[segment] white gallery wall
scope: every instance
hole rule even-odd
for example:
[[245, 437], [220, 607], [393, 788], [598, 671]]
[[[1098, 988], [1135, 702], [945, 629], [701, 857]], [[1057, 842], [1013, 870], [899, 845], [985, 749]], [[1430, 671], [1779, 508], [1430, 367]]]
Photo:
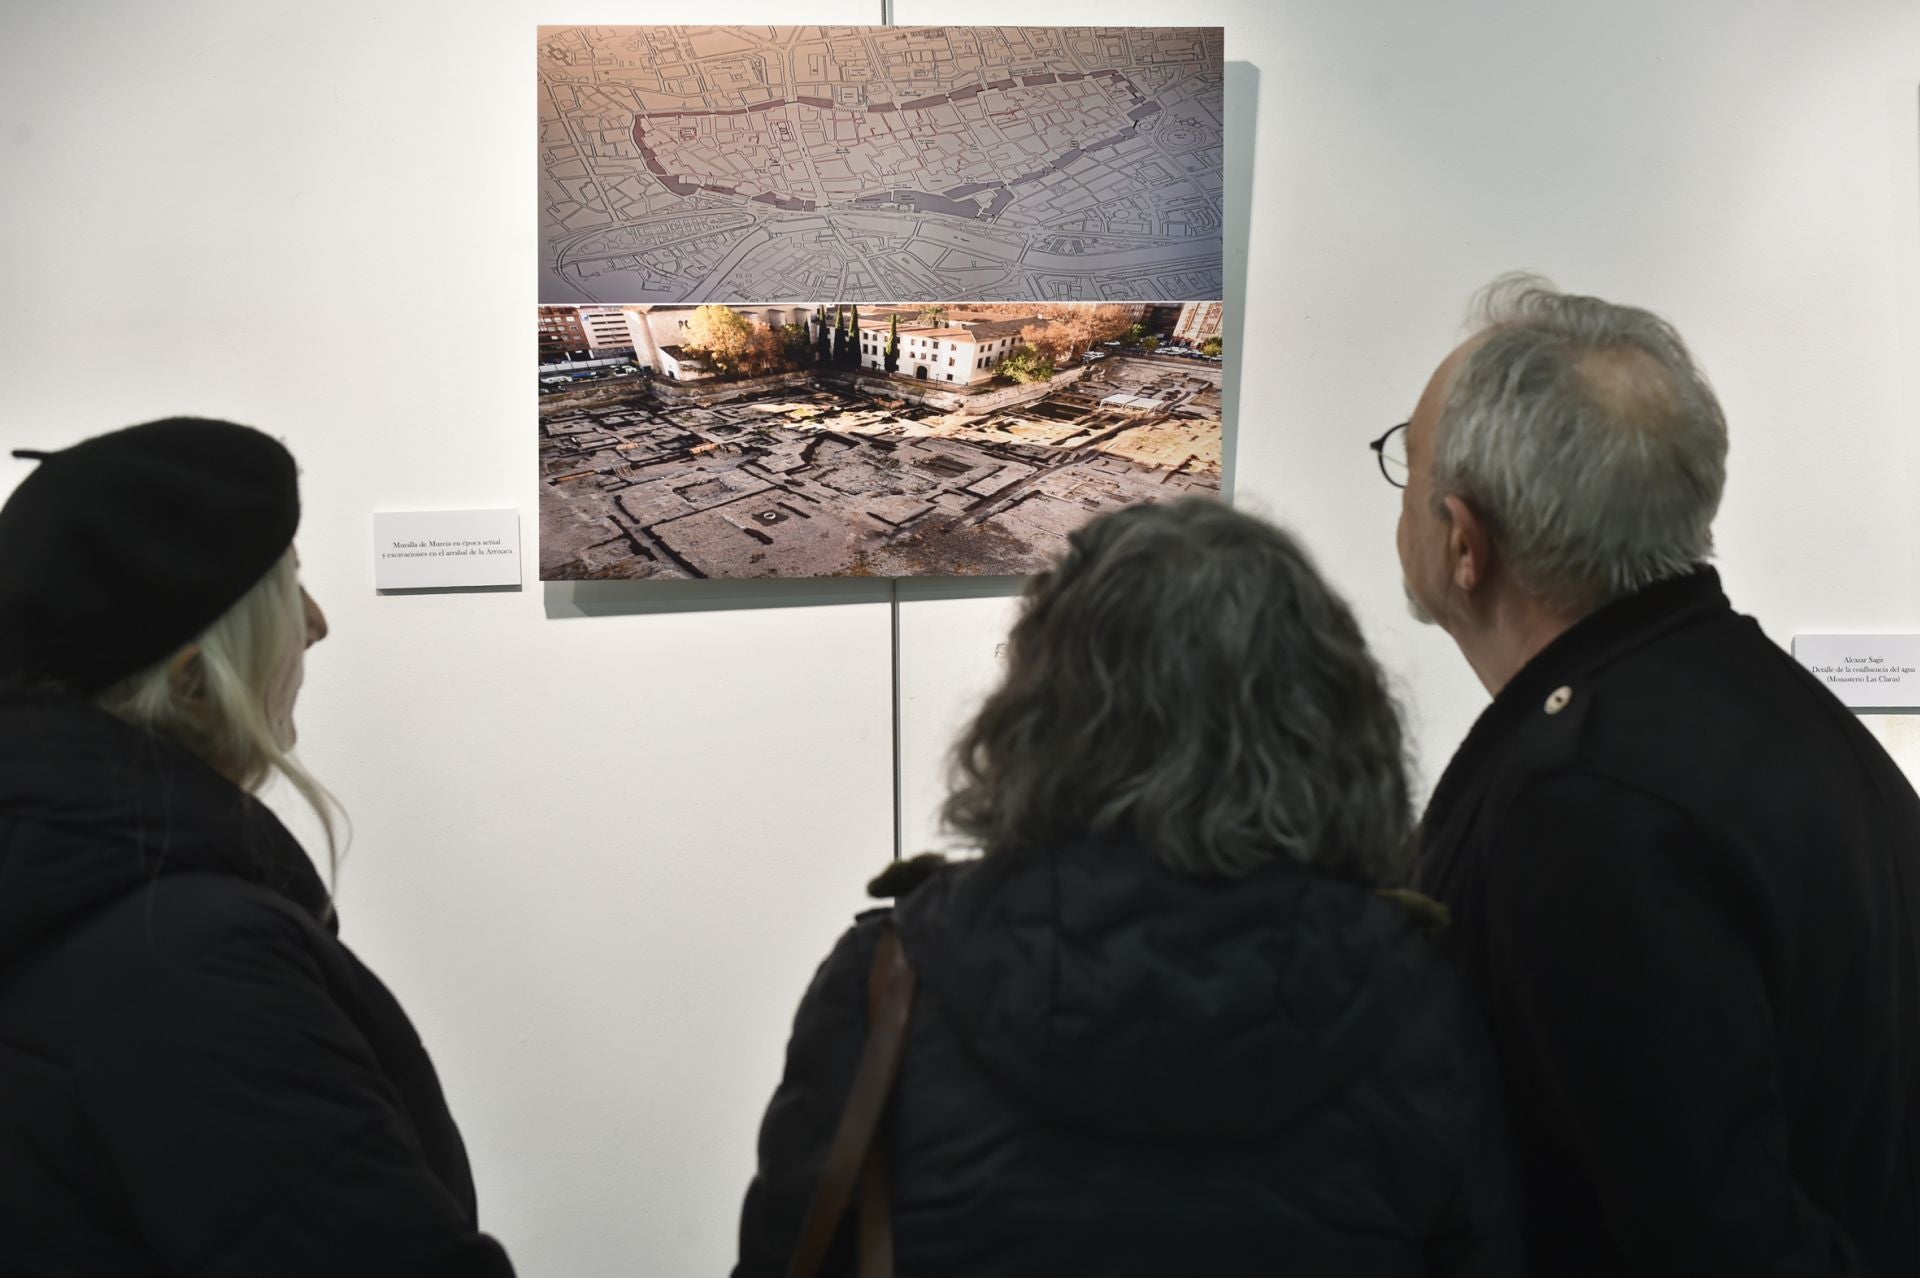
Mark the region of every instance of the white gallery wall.
[[[60, 3], [0, 2], [0, 445], [45, 447], [171, 412], [227, 416], [283, 434], [303, 463], [307, 507], [299, 550], [334, 634], [310, 656], [302, 751], [350, 810], [356, 834], [340, 889], [345, 937], [398, 992], [434, 1053], [473, 1156], [484, 1220], [532, 1276], [721, 1273], [794, 1001], [893, 845], [892, 615], [884, 582], [539, 585], [534, 579], [534, 27], [541, 22], [874, 22], [879, 0], [675, 5], [648, 3]], [[1227, 27], [1231, 469], [1237, 499], [1296, 528], [1354, 603], [1406, 701], [1425, 787], [1484, 701], [1445, 638], [1406, 619], [1391, 538], [1397, 506], [1364, 443], [1407, 414], [1480, 283], [1513, 266], [1665, 313], [1688, 337], [1726, 400], [1734, 441], [1719, 547], [1730, 593], [1772, 633], [1920, 630], [1920, 6], [1888, 0], [1241, 0], [1105, 0], [1103, 21]], [[993, 673], [1011, 599], [909, 582], [900, 607], [903, 833], [908, 851], [932, 843], [944, 744]], [[517, 506], [530, 570], [520, 592], [375, 597], [371, 512]], [[1073, 23], [1087, 7], [1048, 0], [896, 1], [898, 23]], [[0, 493], [28, 468], [0, 459]]]

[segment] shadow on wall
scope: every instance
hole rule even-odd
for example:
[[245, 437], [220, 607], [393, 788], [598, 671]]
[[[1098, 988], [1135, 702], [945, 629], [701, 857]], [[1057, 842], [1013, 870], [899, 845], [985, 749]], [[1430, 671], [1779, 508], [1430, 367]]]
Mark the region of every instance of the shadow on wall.
[[1229, 61], [1225, 63], [1222, 112], [1225, 123], [1223, 166], [1225, 228], [1223, 233], [1224, 327], [1229, 339], [1223, 362], [1221, 492], [1224, 500], [1233, 501], [1244, 364], [1251, 354], [1245, 322], [1247, 297], [1246, 280], [1250, 230], [1254, 158], [1258, 116], [1259, 70], [1251, 62]]
[[631, 580], [542, 583], [545, 615], [551, 620], [624, 615], [647, 615], [793, 607], [811, 607], [904, 601], [1015, 596], [1023, 592], [1028, 578], [1016, 576], [881, 579], [849, 577], [686, 580]]
[[760, 579], [565, 581], [543, 582], [545, 614], [551, 620], [638, 614], [660, 614], [796, 607], [884, 603], [891, 599], [892, 583], [884, 579], [856, 578], [770, 578]]

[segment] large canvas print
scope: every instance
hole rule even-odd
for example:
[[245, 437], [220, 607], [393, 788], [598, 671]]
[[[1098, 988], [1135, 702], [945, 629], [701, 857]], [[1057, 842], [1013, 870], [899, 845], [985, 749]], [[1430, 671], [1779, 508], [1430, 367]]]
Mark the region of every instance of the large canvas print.
[[541, 579], [1023, 574], [1043, 569], [1085, 519], [1116, 506], [1221, 488], [1222, 313], [1221, 31], [1210, 28], [772, 28], [766, 27], [542, 27], [539, 37], [540, 184], [539, 435]]

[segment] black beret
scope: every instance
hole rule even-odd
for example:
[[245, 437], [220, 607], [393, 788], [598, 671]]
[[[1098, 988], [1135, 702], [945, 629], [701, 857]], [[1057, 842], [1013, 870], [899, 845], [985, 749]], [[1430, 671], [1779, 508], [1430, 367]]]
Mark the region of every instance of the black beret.
[[41, 461], [0, 509], [0, 677], [55, 683], [89, 696], [171, 654], [201, 633], [269, 572], [291, 545], [299, 520], [297, 467], [288, 449], [262, 432], [230, 422], [173, 417], [118, 430], [49, 454], [17, 449], [13, 455]]

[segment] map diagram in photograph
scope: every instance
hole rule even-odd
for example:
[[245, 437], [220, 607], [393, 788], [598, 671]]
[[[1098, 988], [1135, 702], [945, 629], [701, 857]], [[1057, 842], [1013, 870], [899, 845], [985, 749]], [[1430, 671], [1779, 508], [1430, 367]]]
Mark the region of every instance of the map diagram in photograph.
[[538, 47], [541, 274], [542, 303], [749, 303], [806, 299], [906, 302], [968, 297], [1047, 302], [1169, 301], [1222, 297], [1222, 29], [1214, 28], [543, 26]]

